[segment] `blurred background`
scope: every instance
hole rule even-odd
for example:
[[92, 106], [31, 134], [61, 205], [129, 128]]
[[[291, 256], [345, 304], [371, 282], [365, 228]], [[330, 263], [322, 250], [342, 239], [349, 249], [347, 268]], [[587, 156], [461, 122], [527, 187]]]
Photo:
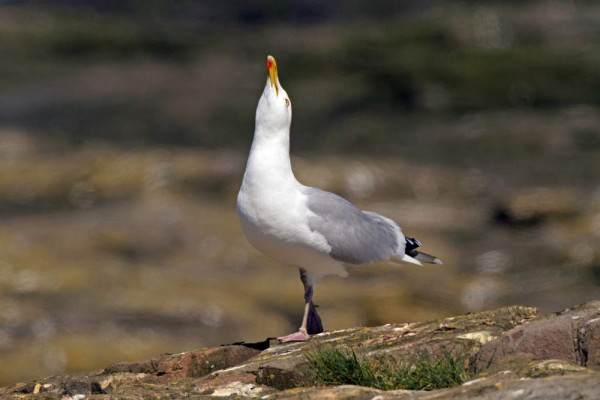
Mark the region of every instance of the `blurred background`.
[[112, 362], [140, 359], [235, 341], [254, 341], [295, 331], [303, 309], [302, 286], [296, 270], [282, 267], [258, 253], [244, 239], [235, 212], [235, 202], [252, 136], [255, 109], [266, 80], [266, 55], [276, 56], [281, 80], [295, 106], [292, 136], [293, 164], [299, 181], [339, 193], [363, 208], [387, 215], [424, 243], [423, 250], [441, 257], [445, 265], [422, 268], [384, 265], [352, 268], [349, 279], [326, 278], [314, 291], [326, 329], [423, 320], [512, 304], [532, 305], [550, 312], [600, 296], [600, 3], [593, 1], [278, 1], [0, 0], [0, 385], [47, 375], [101, 368]]

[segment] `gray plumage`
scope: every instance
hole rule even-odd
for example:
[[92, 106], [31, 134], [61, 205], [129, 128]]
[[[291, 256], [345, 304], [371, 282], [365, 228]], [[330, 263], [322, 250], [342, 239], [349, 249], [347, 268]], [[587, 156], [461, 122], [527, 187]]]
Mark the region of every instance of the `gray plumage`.
[[360, 210], [343, 198], [332, 193], [315, 188], [306, 187], [305, 193], [308, 197], [308, 208], [313, 213], [308, 216], [308, 224], [310, 229], [323, 235], [332, 249], [330, 255], [337, 260], [354, 264], [367, 264], [375, 262], [388, 260], [393, 256], [404, 255], [405, 239], [398, 226], [392, 221], [376, 213]]

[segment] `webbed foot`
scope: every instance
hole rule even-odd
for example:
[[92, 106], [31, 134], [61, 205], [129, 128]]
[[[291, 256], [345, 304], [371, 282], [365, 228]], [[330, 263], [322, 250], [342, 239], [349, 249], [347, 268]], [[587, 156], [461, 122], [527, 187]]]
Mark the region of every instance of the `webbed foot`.
[[304, 330], [300, 329], [298, 331], [289, 335], [284, 336], [276, 338], [282, 343], [291, 342], [297, 341], [295, 342], [298, 342], [305, 341], [309, 339], [310, 335]]

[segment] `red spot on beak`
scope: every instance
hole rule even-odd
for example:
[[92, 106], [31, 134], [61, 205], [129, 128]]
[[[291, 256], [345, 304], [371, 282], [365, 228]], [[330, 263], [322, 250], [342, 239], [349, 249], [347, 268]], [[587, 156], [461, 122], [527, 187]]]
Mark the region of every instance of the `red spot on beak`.
[[273, 64], [272, 60], [270, 59], [268, 59], [267, 62], [267, 69], [270, 70], [272, 68]]

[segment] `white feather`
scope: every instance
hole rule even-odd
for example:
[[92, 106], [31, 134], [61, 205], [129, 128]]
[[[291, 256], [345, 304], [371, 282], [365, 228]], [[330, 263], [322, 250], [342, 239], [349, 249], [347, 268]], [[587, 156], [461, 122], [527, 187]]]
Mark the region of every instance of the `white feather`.
[[403, 262], [413, 264], [419, 266], [423, 266], [421, 262], [418, 260], [406, 254], [405, 254], [401, 257], [392, 257], [391, 261], [398, 262]]

